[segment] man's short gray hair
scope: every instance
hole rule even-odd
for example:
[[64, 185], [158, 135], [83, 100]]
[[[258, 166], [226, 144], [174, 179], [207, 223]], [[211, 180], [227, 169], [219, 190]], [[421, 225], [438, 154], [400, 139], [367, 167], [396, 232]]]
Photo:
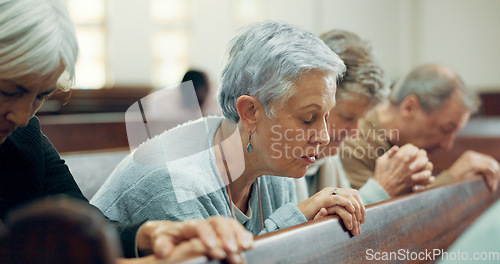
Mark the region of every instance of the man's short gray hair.
[[[320, 35], [320, 37], [330, 49], [336, 53], [344, 62], [347, 68], [346, 72], [337, 90], [337, 100], [343, 100], [352, 94], [359, 95], [363, 95], [369, 98], [372, 105], [374, 105], [386, 99], [389, 94], [389, 89], [385, 83], [383, 70], [374, 57], [370, 43], [363, 40], [356, 34], [343, 30], [331, 30]], [[342, 85], [346, 82], [357, 83], [359, 85], [353, 86]]]
[[315, 70], [330, 72], [339, 80], [345, 72], [345, 66], [338, 56], [333, 52], [315, 35], [296, 26], [287, 23], [274, 21], [266, 21], [249, 25], [241, 34], [232, 39], [229, 46], [226, 65], [222, 72], [218, 98], [223, 113], [226, 118], [237, 123], [239, 119], [236, 103], [239, 97], [243, 95], [255, 96], [264, 106], [268, 118], [274, 117], [275, 111], [281, 108], [294, 93], [294, 85], [303, 73]]
[[450, 98], [454, 91], [460, 94], [465, 106], [470, 112], [474, 112], [478, 109], [480, 102], [477, 95], [472, 90], [468, 89], [459, 75], [450, 69], [440, 65], [430, 64], [417, 67], [411, 71], [396, 84], [391, 93], [390, 100], [392, 104], [399, 105], [408, 95], [415, 95], [418, 99], [422, 109], [429, 113], [441, 108], [446, 101]]

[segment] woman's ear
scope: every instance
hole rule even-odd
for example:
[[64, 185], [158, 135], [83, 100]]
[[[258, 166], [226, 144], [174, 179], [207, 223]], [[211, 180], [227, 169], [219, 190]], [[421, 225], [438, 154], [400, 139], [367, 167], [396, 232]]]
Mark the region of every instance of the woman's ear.
[[236, 105], [240, 120], [245, 129], [249, 134], [253, 134], [256, 129], [258, 118], [258, 113], [262, 106], [258, 100], [251, 96], [243, 95], [238, 98]]
[[402, 116], [408, 119], [412, 119], [420, 112], [421, 108], [421, 106], [418, 98], [414, 95], [408, 95], [399, 106]]

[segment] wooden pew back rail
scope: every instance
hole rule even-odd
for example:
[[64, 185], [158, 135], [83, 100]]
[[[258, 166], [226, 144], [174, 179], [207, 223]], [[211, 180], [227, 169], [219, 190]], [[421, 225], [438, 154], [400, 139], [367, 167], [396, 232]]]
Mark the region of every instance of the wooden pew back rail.
[[121, 149], [119, 150], [94, 152], [65, 153], [60, 156], [64, 159], [77, 183], [85, 197], [90, 200], [103, 184], [114, 169], [126, 155], [127, 155], [131, 152], [127, 149]]
[[[258, 238], [255, 248], [245, 253], [248, 263], [367, 263], [377, 253], [402, 252], [415, 255], [421, 252], [439, 252], [448, 249], [460, 234], [493, 203], [500, 197], [500, 189], [495, 193], [490, 193], [482, 179], [478, 178], [422, 192], [399, 197], [377, 204], [368, 206], [366, 219], [366, 223], [362, 225], [362, 234], [352, 238], [339, 222], [338, 218], [332, 216], [262, 236]], [[439, 259], [437, 254], [435, 259], [422, 259], [412, 260], [411, 263], [433, 262]], [[199, 258], [189, 263], [204, 263], [207, 259]], [[389, 262], [397, 262], [401, 260], [394, 260]], [[401, 262], [409, 262], [408, 259]]]

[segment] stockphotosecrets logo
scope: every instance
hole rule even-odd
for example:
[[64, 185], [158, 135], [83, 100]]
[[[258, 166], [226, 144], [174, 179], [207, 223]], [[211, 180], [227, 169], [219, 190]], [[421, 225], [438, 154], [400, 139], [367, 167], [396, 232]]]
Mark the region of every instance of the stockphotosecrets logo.
[[[208, 166], [215, 163], [214, 148], [220, 148], [213, 145], [213, 135], [221, 120], [221, 117], [208, 117], [202, 118], [202, 111], [192, 81], [188, 81], [180, 84], [168, 87], [155, 92], [143, 98], [129, 107], [125, 114], [126, 127], [129, 144], [134, 161], [145, 171], [154, 169], [159, 171], [164, 170], [170, 177], [178, 202], [188, 201], [214, 192], [229, 184], [225, 170], [221, 178], [216, 166]], [[227, 142], [231, 142], [240, 137], [238, 129], [227, 135], [222, 143], [223, 150], [231, 149], [232, 156], [227, 157], [232, 181], [236, 180], [242, 173], [244, 169], [243, 146], [238, 152], [233, 145], [229, 146]], [[213, 170], [213, 173], [207, 173], [207, 170]]]

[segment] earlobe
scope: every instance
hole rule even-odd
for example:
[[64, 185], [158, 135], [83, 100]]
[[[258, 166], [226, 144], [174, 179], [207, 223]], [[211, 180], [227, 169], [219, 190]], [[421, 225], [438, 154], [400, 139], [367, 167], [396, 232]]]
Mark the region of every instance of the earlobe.
[[243, 95], [238, 98], [236, 105], [237, 109], [240, 119], [240, 121], [245, 128], [245, 129], [249, 134], [253, 134], [255, 132], [258, 119], [258, 113], [260, 106], [260, 104], [253, 96]]
[[420, 103], [418, 99], [415, 95], [408, 95], [403, 101], [400, 105], [400, 109], [402, 116], [408, 118], [412, 118], [417, 114], [421, 107]]

